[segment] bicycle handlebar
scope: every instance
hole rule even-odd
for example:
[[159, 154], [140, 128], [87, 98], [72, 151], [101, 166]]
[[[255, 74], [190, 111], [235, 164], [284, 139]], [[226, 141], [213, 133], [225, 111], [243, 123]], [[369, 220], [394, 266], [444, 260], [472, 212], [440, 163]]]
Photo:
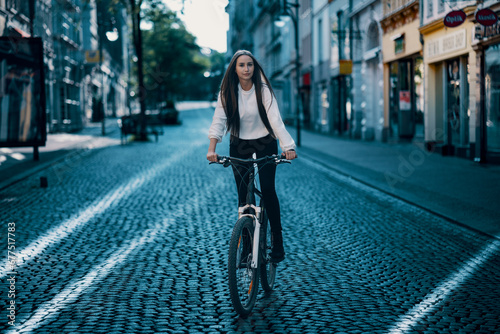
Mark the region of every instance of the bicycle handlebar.
[[224, 167], [228, 167], [230, 165], [234, 162], [246, 164], [257, 163], [264, 161], [270, 161], [274, 160], [274, 163], [277, 165], [284, 163], [288, 163], [291, 164], [291, 161], [286, 159], [281, 158], [277, 155], [272, 155], [256, 159], [242, 159], [234, 157], [224, 156], [218, 156], [218, 162], [211, 162], [208, 164], [215, 164], [215, 163], [224, 165]]

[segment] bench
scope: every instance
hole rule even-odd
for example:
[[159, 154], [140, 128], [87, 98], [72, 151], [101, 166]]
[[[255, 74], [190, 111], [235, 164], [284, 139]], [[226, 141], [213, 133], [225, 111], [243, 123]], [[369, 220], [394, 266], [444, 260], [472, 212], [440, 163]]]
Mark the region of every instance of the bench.
[[[119, 121], [119, 126], [121, 134], [121, 142], [122, 144], [126, 143], [128, 135], [132, 135], [139, 136], [141, 133], [141, 129], [140, 114], [135, 114], [128, 116], [122, 116]], [[146, 115], [146, 135], [155, 135], [155, 142], [158, 142], [158, 136], [164, 134], [163, 130], [162, 123], [158, 115], [153, 114], [151, 115]]]

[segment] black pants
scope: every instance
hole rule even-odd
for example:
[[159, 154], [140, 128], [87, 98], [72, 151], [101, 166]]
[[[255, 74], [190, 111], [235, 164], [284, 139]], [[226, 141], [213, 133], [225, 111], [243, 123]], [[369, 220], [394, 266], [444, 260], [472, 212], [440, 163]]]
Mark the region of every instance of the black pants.
[[[271, 231], [276, 232], [281, 232], [280, 206], [275, 187], [276, 164], [270, 163], [259, 169], [260, 186], [271, 227]], [[270, 135], [265, 137], [253, 140], [245, 140], [232, 136], [230, 146], [230, 156], [245, 159], [252, 158], [252, 154], [256, 153], [257, 159], [269, 155], [278, 154], [278, 149], [277, 140]], [[246, 204], [248, 177], [247, 171], [249, 166], [232, 166], [238, 192], [239, 207]]]

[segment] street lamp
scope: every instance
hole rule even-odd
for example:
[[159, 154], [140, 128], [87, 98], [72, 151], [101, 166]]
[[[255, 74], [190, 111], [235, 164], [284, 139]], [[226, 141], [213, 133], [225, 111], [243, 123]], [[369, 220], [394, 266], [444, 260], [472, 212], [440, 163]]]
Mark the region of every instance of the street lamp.
[[[283, 8], [281, 8], [281, 12], [280, 16], [286, 16], [290, 17], [293, 23], [295, 38], [295, 56], [296, 88], [297, 89], [295, 97], [296, 99], [296, 121], [297, 139], [296, 143], [300, 148], [301, 144], [301, 129], [300, 106], [300, 70], [299, 47], [299, 9], [300, 5], [298, 2], [299, 0], [295, 3], [290, 3], [286, 0], [283, 0]], [[278, 19], [274, 24], [279, 27], [284, 27], [284, 22]], [[292, 10], [293, 7], [296, 10]]]
[[102, 12], [98, 11], [97, 15], [98, 21], [98, 36], [99, 58], [99, 69], [101, 73], [101, 94], [100, 99], [98, 103], [98, 111], [100, 115], [101, 119], [101, 132], [104, 137], [106, 133], [105, 126], [104, 95], [104, 80], [103, 59], [103, 49], [104, 39], [106, 38], [112, 42], [116, 41], [119, 36], [118, 31], [116, 27], [114, 27], [114, 20], [113, 18], [110, 24], [113, 26], [113, 29], [105, 32], [105, 28], [109, 28], [109, 24], [105, 25], [103, 21]]

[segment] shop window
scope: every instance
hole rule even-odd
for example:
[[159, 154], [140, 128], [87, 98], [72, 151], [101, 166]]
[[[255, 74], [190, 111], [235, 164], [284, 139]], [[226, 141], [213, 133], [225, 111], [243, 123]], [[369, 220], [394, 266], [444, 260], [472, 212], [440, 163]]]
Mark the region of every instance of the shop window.
[[389, 137], [396, 137], [399, 135], [398, 130], [398, 125], [399, 121], [398, 119], [399, 109], [398, 76], [398, 62], [393, 62], [390, 66], [390, 99], [389, 122]]
[[424, 137], [424, 112], [423, 114], [424, 106], [424, 76], [424, 66], [422, 57], [418, 57], [415, 59], [414, 70], [415, 98], [416, 105], [415, 112], [415, 132], [416, 136], [420, 137]]
[[500, 153], [500, 43], [489, 47], [485, 52], [485, 92], [486, 122], [487, 150], [496, 153]]
[[461, 123], [460, 112], [460, 73], [460, 62], [458, 58], [447, 62], [447, 76], [448, 80], [447, 87], [447, 104], [448, 136], [450, 143], [448, 144], [460, 145], [460, 127]]

